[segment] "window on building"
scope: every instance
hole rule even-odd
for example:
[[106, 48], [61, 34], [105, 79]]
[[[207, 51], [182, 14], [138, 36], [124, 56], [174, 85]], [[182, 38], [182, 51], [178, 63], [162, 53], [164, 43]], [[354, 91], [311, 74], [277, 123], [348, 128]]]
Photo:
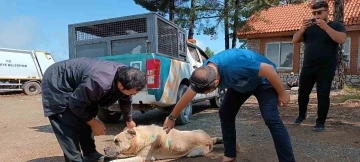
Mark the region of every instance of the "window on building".
[[272, 42], [266, 44], [266, 48], [265, 55], [270, 61], [274, 62], [279, 69], [292, 69], [293, 67], [293, 43], [289, 42]]
[[350, 68], [350, 50], [351, 38], [349, 37], [347, 37], [346, 41], [343, 45], [343, 61], [344, 61], [347, 68]]

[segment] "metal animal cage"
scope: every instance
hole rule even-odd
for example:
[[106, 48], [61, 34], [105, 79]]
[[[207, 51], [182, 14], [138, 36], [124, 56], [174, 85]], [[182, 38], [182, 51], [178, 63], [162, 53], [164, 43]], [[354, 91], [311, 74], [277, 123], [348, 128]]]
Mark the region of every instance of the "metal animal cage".
[[186, 56], [186, 38], [185, 31], [173, 23], [167, 20], [158, 14], [152, 12], [146, 14], [134, 15], [116, 18], [94, 21], [69, 25], [69, 52], [70, 58], [99, 56], [114, 55], [133, 53], [136, 48], [135, 53], [156, 53], [166, 55], [177, 58]]

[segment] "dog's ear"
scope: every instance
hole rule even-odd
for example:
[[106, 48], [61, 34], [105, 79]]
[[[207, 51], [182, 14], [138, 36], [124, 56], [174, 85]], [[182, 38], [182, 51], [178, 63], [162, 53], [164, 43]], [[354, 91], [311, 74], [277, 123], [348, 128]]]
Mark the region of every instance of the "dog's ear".
[[131, 134], [131, 138], [132, 137], [136, 136], [136, 131], [133, 129], [128, 129], [127, 132], [130, 136]]

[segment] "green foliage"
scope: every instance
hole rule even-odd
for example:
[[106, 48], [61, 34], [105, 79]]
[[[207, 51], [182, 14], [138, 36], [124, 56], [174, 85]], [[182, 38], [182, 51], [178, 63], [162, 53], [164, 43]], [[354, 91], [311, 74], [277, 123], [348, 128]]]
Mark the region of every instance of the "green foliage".
[[204, 51], [209, 58], [213, 56], [214, 54], [214, 52], [208, 47], [206, 47], [205, 51]]
[[[219, 29], [224, 29], [225, 23], [229, 30], [230, 29], [228, 33], [225, 33], [229, 38], [236, 39], [236, 34], [233, 33], [244, 27], [248, 30], [252, 30], [251, 27], [246, 27], [246, 21], [254, 14], [259, 14], [260, 11], [274, 6], [295, 3], [301, 3], [307, 0], [304, 0], [233, 0], [134, 0], [135, 3], [150, 11], [161, 13], [163, 15], [170, 14], [172, 4], [174, 11], [174, 22], [181, 27], [185, 29], [191, 29], [191, 22], [194, 21], [194, 33], [198, 35], [202, 34], [210, 36], [213, 39], [217, 39]], [[191, 7], [191, 1], [194, 1], [195, 5], [192, 9]], [[225, 1], [228, 1], [227, 9], [225, 9]], [[246, 48], [243, 46], [239, 48]]]

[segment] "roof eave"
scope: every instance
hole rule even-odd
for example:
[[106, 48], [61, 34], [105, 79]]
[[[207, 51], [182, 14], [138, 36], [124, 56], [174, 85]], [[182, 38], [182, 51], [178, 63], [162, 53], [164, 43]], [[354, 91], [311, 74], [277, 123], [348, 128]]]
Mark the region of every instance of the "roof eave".
[[295, 30], [291, 31], [276, 32], [266, 33], [262, 33], [246, 34], [242, 34], [237, 36], [239, 40], [240, 39], [244, 40], [249, 39], [266, 38], [271, 37], [278, 37], [291, 36], [298, 30]]
[[[261, 33], [243, 34], [239, 34], [237, 35], [238, 39], [244, 40], [249, 39], [265, 38], [272, 37], [277, 37], [292, 36], [297, 30], [292, 30], [292, 31], [274, 32], [265, 33]], [[346, 30], [349, 31], [360, 31], [360, 24], [358, 25], [345, 26]]]

